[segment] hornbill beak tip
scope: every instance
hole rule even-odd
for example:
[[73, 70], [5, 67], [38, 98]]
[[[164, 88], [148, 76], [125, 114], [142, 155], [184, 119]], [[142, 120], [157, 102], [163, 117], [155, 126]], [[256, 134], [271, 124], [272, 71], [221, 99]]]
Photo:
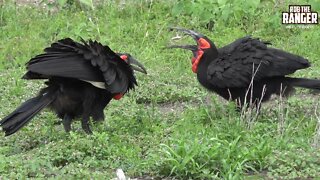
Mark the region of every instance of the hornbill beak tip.
[[128, 60], [128, 62], [132, 69], [139, 72], [146, 74], [147, 74], [146, 68], [138, 61], [132, 57], [129, 57]]

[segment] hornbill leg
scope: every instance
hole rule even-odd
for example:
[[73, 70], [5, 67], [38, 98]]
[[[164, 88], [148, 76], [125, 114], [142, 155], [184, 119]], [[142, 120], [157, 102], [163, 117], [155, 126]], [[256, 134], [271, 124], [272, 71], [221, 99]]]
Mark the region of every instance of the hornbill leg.
[[92, 118], [94, 122], [103, 121], [105, 119], [104, 110], [104, 109], [112, 99], [112, 95], [108, 94], [110, 93], [108, 93], [102, 94], [102, 97], [97, 97], [96, 102], [97, 102], [95, 107], [93, 107], [93, 111], [91, 113]]
[[84, 131], [88, 134], [92, 134], [92, 132], [89, 125], [89, 121], [90, 117], [87, 115], [83, 115], [81, 122], [81, 125]]
[[104, 114], [103, 109], [101, 110], [95, 110], [91, 115], [94, 122], [99, 122], [104, 121], [105, 117]]
[[70, 132], [71, 130], [71, 125], [72, 119], [69, 115], [65, 114], [63, 120], [62, 120], [64, 128], [66, 132]]

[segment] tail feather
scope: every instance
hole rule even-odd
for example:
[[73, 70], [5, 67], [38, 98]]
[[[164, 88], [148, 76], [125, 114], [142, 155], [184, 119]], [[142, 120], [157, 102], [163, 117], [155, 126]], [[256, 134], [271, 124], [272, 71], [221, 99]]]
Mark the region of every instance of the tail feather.
[[28, 100], [25, 102], [19, 107], [14, 111], [6, 117], [0, 121], [0, 125], [5, 133], [6, 137], [16, 132], [25, 125], [38, 113], [53, 101], [56, 97], [55, 92], [49, 92], [47, 93], [41, 94], [38, 96]]
[[293, 86], [305, 88], [312, 89], [320, 90], [320, 80], [314, 79], [298, 78], [286, 78], [289, 83]]

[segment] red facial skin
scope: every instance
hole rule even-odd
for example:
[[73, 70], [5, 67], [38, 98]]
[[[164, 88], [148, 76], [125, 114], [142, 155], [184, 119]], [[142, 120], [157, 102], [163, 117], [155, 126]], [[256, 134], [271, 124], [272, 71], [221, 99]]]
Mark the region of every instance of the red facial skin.
[[[118, 100], [120, 100], [123, 96], [125, 94], [119, 93], [115, 94], [113, 97], [113, 99]], [[120, 58], [125, 61], [126, 61], [128, 57], [126, 56], [128, 55], [121, 55]]]
[[196, 59], [194, 56], [192, 59], [192, 70], [194, 73], [198, 73], [197, 72], [198, 65], [202, 57], [204, 52], [204, 51], [202, 50], [207, 49], [211, 47], [209, 42], [203, 38], [200, 38], [198, 41], [198, 48], [197, 55]]
[[128, 56], [127, 58], [127, 55], [122, 55], [119, 57], [123, 60], [127, 60]]

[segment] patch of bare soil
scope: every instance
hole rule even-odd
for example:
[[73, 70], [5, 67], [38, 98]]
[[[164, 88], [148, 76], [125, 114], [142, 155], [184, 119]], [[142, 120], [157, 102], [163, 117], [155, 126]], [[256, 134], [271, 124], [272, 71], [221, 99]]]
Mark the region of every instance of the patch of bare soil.
[[[199, 107], [200, 105], [204, 105], [209, 106], [212, 104], [211, 99], [212, 95], [207, 95], [201, 100], [180, 101], [159, 103], [155, 105], [154, 105], [147, 103], [145, 104], [148, 106], [153, 106], [157, 107], [160, 112], [164, 114], [168, 114], [172, 113], [175, 114], [179, 114], [183, 112], [183, 111], [187, 109]], [[221, 102], [223, 103], [227, 103], [227, 101], [226, 101], [221, 98]]]
[[165, 103], [159, 104], [158, 108], [161, 113], [168, 114], [170, 113], [179, 114], [181, 113], [186, 109], [194, 107], [198, 107], [200, 102], [175, 102], [173, 103]]

